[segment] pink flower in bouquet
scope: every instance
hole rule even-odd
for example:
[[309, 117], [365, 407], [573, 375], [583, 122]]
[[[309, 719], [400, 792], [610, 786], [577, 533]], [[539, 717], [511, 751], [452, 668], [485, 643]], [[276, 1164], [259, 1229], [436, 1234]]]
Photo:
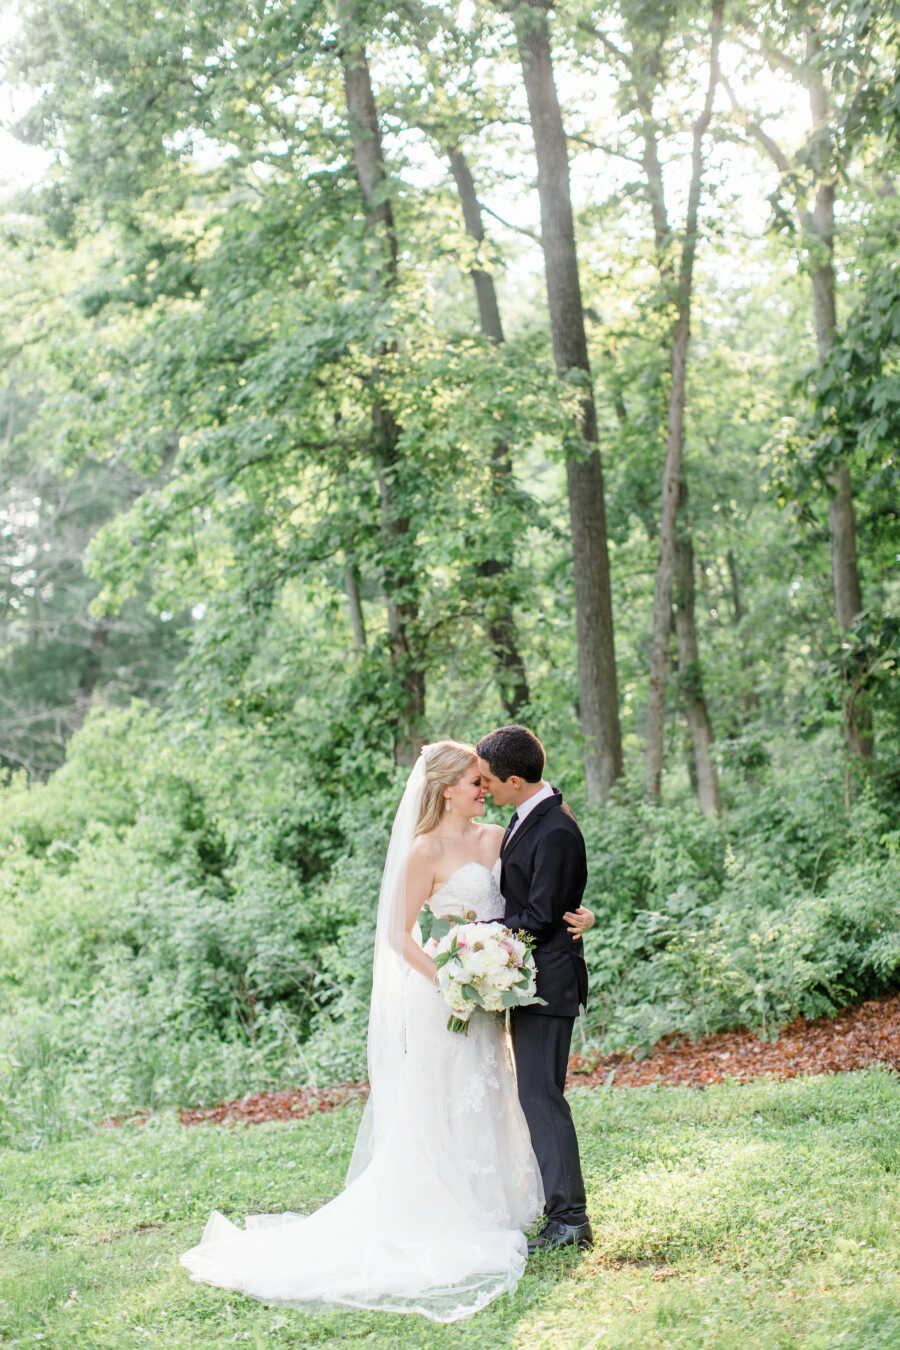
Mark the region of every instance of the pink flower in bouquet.
[[447, 1029], [465, 1034], [472, 1009], [478, 1007], [492, 1014], [505, 1013], [512, 1008], [545, 1001], [536, 996], [534, 960], [528, 942], [516, 937], [499, 920], [485, 924], [458, 925], [439, 940], [434, 958], [438, 969], [438, 982], [451, 1014]]

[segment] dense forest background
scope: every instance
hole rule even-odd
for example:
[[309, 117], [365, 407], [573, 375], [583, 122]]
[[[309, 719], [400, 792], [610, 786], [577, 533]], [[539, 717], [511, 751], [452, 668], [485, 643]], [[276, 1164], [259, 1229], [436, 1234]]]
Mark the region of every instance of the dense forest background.
[[424, 740], [472, 738], [511, 718], [535, 727], [588, 839], [595, 927], [586, 944], [594, 994], [581, 1036], [612, 1046], [649, 1046], [661, 1035], [747, 1025], [763, 1030], [900, 987], [899, 439], [900, 435], [900, 15], [893, 4], [647, 0], [371, 5], [358, 0], [24, 1], [5, 53], [17, 141], [43, 148], [45, 171], [3, 194], [0, 439], [0, 1139], [31, 1146], [105, 1114], [363, 1074], [370, 942], [386, 833], [407, 767]]

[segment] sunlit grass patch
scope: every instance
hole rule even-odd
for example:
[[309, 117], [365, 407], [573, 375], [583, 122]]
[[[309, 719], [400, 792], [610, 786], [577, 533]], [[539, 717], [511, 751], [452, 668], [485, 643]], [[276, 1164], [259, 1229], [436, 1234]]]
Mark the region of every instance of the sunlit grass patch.
[[900, 1081], [884, 1070], [838, 1077], [687, 1089], [575, 1092], [572, 1101], [582, 1143], [596, 1243], [590, 1252], [547, 1254], [532, 1260], [518, 1288], [469, 1321], [446, 1327], [395, 1314], [283, 1311], [189, 1281], [177, 1256], [196, 1241], [212, 1206], [239, 1218], [252, 1211], [314, 1208], [340, 1190], [359, 1117], [359, 1104], [301, 1122], [247, 1127], [181, 1127], [172, 1114], [24, 1153], [0, 1152], [2, 1263], [0, 1267], [0, 1344], [70, 1350], [190, 1350], [232, 1347], [354, 1347], [483, 1350], [586, 1350], [895, 1350], [900, 1343], [900, 1168]]

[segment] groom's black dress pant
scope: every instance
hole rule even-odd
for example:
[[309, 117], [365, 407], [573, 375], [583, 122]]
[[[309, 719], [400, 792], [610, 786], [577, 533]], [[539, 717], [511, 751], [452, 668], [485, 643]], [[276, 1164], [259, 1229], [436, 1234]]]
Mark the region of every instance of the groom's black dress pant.
[[563, 1094], [574, 1018], [535, 1014], [518, 1009], [510, 1019], [517, 1074], [518, 1094], [542, 1177], [547, 1218], [575, 1225], [586, 1223], [586, 1202], [577, 1139], [569, 1106]]

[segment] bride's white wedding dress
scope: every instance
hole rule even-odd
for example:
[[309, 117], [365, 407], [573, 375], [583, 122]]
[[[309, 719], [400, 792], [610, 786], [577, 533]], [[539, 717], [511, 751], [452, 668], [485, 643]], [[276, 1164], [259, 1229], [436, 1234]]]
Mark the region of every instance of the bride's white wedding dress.
[[[408, 965], [401, 986], [404, 1002], [405, 1047], [402, 1069], [382, 1101], [375, 1086], [356, 1148], [365, 1166], [352, 1166], [345, 1191], [311, 1215], [250, 1216], [241, 1230], [217, 1212], [210, 1218], [199, 1244], [180, 1258], [195, 1279], [248, 1294], [267, 1303], [303, 1306], [336, 1305], [419, 1313], [445, 1323], [471, 1315], [518, 1282], [526, 1261], [524, 1232], [541, 1212], [543, 1200], [540, 1176], [518, 1100], [511, 1052], [501, 1017], [474, 1011], [467, 1036], [447, 1031], [448, 1010], [439, 992]], [[479, 920], [502, 917], [503, 905], [495, 875], [478, 862], [461, 866], [428, 903], [437, 917], [474, 912]]]

